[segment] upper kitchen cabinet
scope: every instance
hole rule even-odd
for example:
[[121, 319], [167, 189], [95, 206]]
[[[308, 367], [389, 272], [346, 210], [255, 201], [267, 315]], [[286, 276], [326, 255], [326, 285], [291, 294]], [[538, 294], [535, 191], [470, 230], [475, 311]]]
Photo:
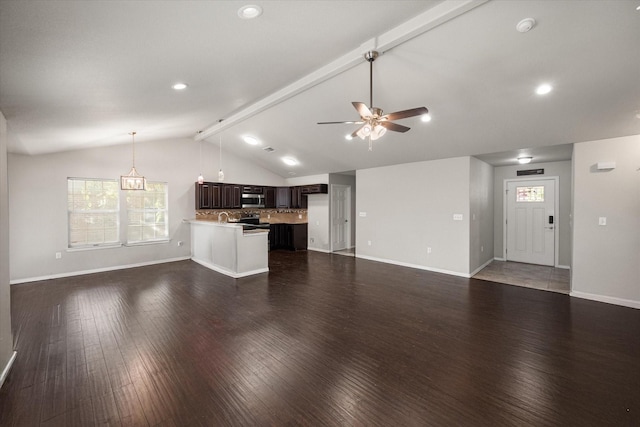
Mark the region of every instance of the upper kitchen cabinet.
[[242, 190], [243, 186], [236, 184], [224, 184], [223, 187], [222, 208], [229, 209], [238, 209], [242, 208]]
[[310, 185], [305, 185], [300, 187], [301, 189], [301, 193], [304, 194], [328, 194], [328, 184], [314, 184]]
[[222, 207], [222, 196], [221, 185], [216, 183], [208, 182], [199, 185], [196, 181], [195, 186], [195, 201], [196, 209], [218, 209]]
[[265, 208], [276, 208], [276, 188], [274, 187], [266, 187], [265, 186], [264, 191]]
[[276, 187], [276, 208], [290, 208], [291, 196], [290, 187]]
[[303, 195], [301, 186], [294, 187], [290, 187], [291, 196], [290, 207], [294, 209], [307, 208], [307, 199], [306, 195]]

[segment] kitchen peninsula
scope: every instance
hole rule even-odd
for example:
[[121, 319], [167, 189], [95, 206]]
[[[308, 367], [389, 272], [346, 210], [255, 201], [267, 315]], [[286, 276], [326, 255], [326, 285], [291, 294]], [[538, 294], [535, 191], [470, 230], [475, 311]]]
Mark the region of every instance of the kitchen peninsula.
[[244, 230], [242, 224], [202, 220], [192, 220], [191, 227], [192, 260], [206, 267], [234, 278], [238, 278], [269, 271], [268, 266], [268, 230]]
[[269, 271], [268, 266], [268, 253], [270, 249], [307, 250], [307, 196], [314, 194], [327, 194], [327, 184], [318, 184], [290, 187], [275, 187], [209, 182], [195, 183], [195, 198], [196, 218], [191, 222], [192, 259], [202, 265], [232, 277], [237, 278]]

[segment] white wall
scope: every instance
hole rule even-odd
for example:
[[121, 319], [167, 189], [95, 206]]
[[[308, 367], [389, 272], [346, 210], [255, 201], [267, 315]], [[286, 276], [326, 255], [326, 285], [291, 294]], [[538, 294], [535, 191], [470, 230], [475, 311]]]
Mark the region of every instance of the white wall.
[[[398, 165], [355, 171], [358, 188], [357, 195], [356, 256], [465, 276], [469, 274], [470, 259], [469, 255], [470, 235], [470, 157], [455, 158]], [[463, 214], [463, 221], [453, 221], [453, 214]], [[426, 247], [431, 247], [432, 251], [429, 255]], [[365, 218], [359, 213], [367, 213]]]
[[[0, 374], [5, 371], [13, 354], [13, 342], [11, 326], [10, 289], [10, 257], [9, 247], [10, 232], [9, 209], [7, 161], [7, 124], [5, 118], [0, 111]], [[0, 377], [0, 386], [4, 379]]]
[[[150, 181], [164, 181], [169, 183], [169, 233], [172, 243], [67, 252], [67, 177], [117, 178], [128, 172], [131, 166], [131, 145], [125, 145], [34, 156], [9, 154], [9, 174], [11, 278], [13, 283], [32, 279], [62, 276], [79, 272], [92, 271], [190, 257], [190, 227], [182, 220], [195, 217], [195, 181], [201, 170], [207, 180], [214, 181], [217, 176], [218, 162], [218, 151], [216, 146], [204, 142], [201, 167], [198, 142], [189, 139], [136, 143], [136, 169]], [[225, 182], [281, 186], [286, 184], [284, 179], [242, 159], [223, 153]], [[62, 252], [62, 259], [55, 259], [55, 252]], [[185, 245], [178, 247], [177, 241], [183, 241]]]
[[[640, 308], [640, 135], [579, 143], [574, 145], [573, 234], [573, 256], [571, 282], [571, 295]], [[600, 172], [595, 166], [598, 162], [616, 162], [616, 169]], [[607, 226], [599, 225], [599, 217], [606, 217]]]
[[571, 161], [559, 161], [561, 162], [538, 163], [534, 164], [496, 167], [494, 171], [494, 258], [504, 259], [504, 190], [504, 179], [530, 178], [517, 176], [517, 170], [538, 169], [542, 168], [546, 171], [543, 175], [535, 175], [542, 177], [559, 176], [559, 205], [556, 219], [559, 232], [559, 247], [558, 262], [560, 266], [570, 266], [571, 260], [571, 183], [572, 171]]
[[493, 259], [494, 235], [493, 231], [494, 223], [494, 199], [493, 195], [494, 191], [494, 168], [490, 165], [473, 157], [470, 160], [470, 191], [469, 195], [470, 205], [470, 241], [469, 248], [470, 260], [469, 271], [473, 274], [484, 266]]

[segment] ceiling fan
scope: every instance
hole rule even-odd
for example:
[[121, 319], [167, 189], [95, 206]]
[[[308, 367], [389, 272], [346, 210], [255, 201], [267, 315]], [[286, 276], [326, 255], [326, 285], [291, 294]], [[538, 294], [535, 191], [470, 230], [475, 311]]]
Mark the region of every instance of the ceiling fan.
[[372, 151], [372, 142], [385, 134], [387, 130], [404, 133], [411, 129], [406, 126], [394, 123], [391, 121], [422, 115], [428, 114], [428, 108], [422, 107], [399, 111], [383, 115], [383, 110], [373, 106], [373, 62], [378, 56], [378, 51], [369, 51], [365, 53], [364, 57], [370, 64], [370, 108], [361, 102], [351, 102], [362, 118], [358, 121], [324, 122], [318, 122], [318, 124], [358, 124], [363, 125], [347, 137], [350, 139], [357, 136], [362, 139], [369, 138], [369, 151]]

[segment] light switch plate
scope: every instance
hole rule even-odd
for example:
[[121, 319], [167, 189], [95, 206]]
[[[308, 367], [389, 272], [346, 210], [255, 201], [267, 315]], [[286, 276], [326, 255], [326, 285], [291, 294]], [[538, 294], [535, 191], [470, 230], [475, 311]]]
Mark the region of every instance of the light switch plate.
[[604, 226], [608, 225], [607, 224], [607, 218], [605, 217], [599, 217], [599, 225]]
[[367, 213], [365, 212], [359, 212], [359, 217], [366, 217], [367, 215]]
[[463, 219], [463, 214], [453, 214], [453, 220], [460, 221], [464, 220]]

